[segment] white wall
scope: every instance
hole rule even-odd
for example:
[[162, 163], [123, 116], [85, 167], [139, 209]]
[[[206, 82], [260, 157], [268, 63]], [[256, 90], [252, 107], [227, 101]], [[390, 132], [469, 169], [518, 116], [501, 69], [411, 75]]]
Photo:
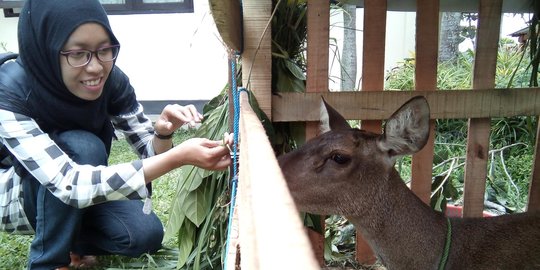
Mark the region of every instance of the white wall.
[[[210, 99], [219, 94], [228, 80], [227, 52], [221, 42], [208, 6], [208, 1], [194, 1], [194, 13], [170, 14], [120, 15], [109, 16], [111, 26], [122, 46], [117, 64], [130, 78], [131, 82], [135, 89], [139, 100], [193, 100]], [[17, 52], [17, 18], [4, 18], [1, 12], [0, 21], [0, 42], [7, 42], [7, 50]]]
[[[382, 29], [380, 31], [386, 31], [385, 60], [385, 72], [396, 66], [398, 62], [403, 61], [404, 58], [412, 57], [415, 50], [415, 24], [416, 16], [415, 12], [390, 12], [387, 13], [387, 21], [386, 30]], [[356, 29], [358, 29], [357, 34], [357, 72], [356, 87], [359, 88], [361, 87], [363, 40], [363, 31], [364, 9], [360, 7], [357, 11]], [[340, 11], [332, 11], [330, 18], [330, 38], [336, 40], [331, 43], [337, 43], [340, 56], [343, 45], [343, 17]], [[332, 78], [329, 83], [330, 90], [340, 90], [340, 64], [335, 56], [335, 48], [330, 48], [330, 60], [329, 71]]]
[[[16, 52], [18, 51], [17, 44], [17, 24], [18, 18], [5, 18], [1, 9], [0, 10], [0, 43], [5, 45], [8, 51]], [[0, 45], [0, 52], [3, 52], [3, 49]]]

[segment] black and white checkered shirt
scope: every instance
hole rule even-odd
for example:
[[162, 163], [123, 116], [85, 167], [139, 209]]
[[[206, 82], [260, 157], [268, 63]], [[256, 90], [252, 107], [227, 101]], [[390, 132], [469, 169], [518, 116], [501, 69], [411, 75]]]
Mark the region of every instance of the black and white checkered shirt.
[[[138, 160], [133, 162], [109, 166], [101, 166], [79, 165], [72, 161], [67, 154], [63, 152], [49, 136], [41, 130], [34, 120], [23, 115], [0, 109], [0, 215], [1, 219], [0, 230], [20, 234], [30, 234], [34, 232], [23, 210], [22, 184], [20, 176], [16, 173], [13, 164], [13, 158], [17, 159], [41, 184], [45, 186], [58, 198], [65, 203], [78, 208], [82, 208], [111, 200], [142, 199], [147, 197], [142, 161]], [[149, 118], [144, 115], [142, 106], [139, 104], [137, 111], [132, 114], [115, 117], [111, 117], [111, 121], [117, 131], [122, 132], [129, 143], [140, 158], [154, 155], [152, 143], [153, 126]]]

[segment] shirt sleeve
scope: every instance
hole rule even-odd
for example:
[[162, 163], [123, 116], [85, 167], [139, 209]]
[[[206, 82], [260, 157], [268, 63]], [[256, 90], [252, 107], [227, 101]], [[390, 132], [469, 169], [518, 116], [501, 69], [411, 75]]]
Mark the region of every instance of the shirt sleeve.
[[146, 198], [147, 194], [142, 164], [142, 160], [110, 166], [102, 166], [80, 165], [71, 160], [49, 136], [41, 130], [35, 121], [27, 116], [0, 109], [0, 141], [19, 162], [43, 185], [49, 189], [55, 196], [65, 203], [78, 208], [82, 208], [107, 201], [113, 200], [140, 199]]
[[143, 107], [139, 102], [137, 108], [133, 113], [116, 116], [111, 116], [111, 121], [116, 130], [120, 131], [135, 152], [140, 158], [144, 158], [155, 155], [155, 153], [152, 142], [154, 130], [151, 120], [144, 114]]

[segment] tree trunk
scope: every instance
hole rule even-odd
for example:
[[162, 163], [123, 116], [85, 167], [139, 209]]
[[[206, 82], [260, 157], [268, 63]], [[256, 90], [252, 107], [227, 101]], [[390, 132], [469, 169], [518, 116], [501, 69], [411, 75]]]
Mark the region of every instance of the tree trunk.
[[343, 50], [341, 60], [341, 91], [347, 91], [356, 90], [357, 62], [356, 39], [356, 5], [343, 4], [344, 37], [343, 44]]
[[440, 62], [448, 61], [452, 61], [456, 60], [459, 52], [460, 33], [460, 29], [461, 13], [457, 12], [443, 12], [442, 14], [440, 30], [440, 36], [439, 59]]

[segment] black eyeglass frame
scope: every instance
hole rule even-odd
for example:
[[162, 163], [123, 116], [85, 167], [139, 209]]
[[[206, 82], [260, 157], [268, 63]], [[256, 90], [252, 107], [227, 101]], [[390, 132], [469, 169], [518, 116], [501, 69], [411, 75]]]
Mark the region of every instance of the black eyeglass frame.
[[[117, 57], [119, 53], [120, 46], [121, 45], [118, 44], [114, 45], [110, 45], [101, 47], [93, 51], [84, 49], [70, 50], [64, 51], [60, 51], [60, 54], [66, 57], [66, 60], [70, 66], [75, 67], [75, 68], [87, 66], [91, 61], [94, 55], [95, 55], [98, 60], [103, 63], [104, 62], [110, 62], [114, 61]], [[76, 52], [86, 52], [90, 55], [85, 63], [80, 65], [74, 65], [70, 63], [69, 58], [70, 54], [74, 53], [78, 53]], [[113, 50], [113, 58], [108, 60], [102, 60], [99, 56], [98, 52], [108, 49], [112, 48], [117, 50]]]

